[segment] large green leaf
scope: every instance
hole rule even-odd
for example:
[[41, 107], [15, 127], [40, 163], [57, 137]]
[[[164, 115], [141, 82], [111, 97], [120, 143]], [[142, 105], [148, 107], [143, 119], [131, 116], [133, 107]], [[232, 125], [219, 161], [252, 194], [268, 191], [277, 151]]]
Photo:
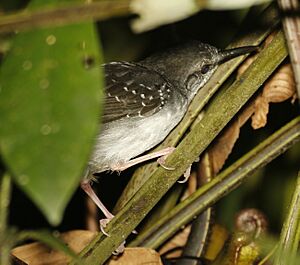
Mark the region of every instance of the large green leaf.
[[[77, 186], [85, 168], [99, 124], [102, 76], [99, 64], [100, 59], [98, 39], [92, 23], [83, 23], [48, 29], [44, 29], [18, 34], [13, 39], [11, 52], [5, 57], [1, 67], [0, 114], [0, 146], [3, 160], [11, 171], [14, 179], [40, 209], [52, 224], [59, 224], [65, 207]], [[92, 66], [86, 64], [95, 62]]]

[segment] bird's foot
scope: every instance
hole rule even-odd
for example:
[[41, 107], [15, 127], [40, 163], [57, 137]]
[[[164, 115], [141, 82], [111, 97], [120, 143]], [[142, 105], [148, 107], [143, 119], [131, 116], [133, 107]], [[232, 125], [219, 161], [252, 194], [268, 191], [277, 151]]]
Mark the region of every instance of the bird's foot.
[[[103, 234], [109, 237], [110, 237], [110, 233], [109, 235], [104, 229], [114, 216], [110, 218], [101, 219], [99, 222], [100, 224], [100, 229]], [[132, 232], [133, 234], [137, 234], [139, 233], [135, 230], [133, 230]]]
[[[103, 234], [109, 237], [110, 237], [110, 233], [109, 235], [104, 229], [111, 220], [112, 218], [111, 219], [107, 218], [106, 219], [102, 219], [99, 221], [100, 225], [100, 229]], [[126, 241], [124, 241], [111, 253], [114, 255], [119, 255], [124, 252], [125, 248]], [[132, 233], [137, 234], [137, 231], [135, 230], [133, 230]]]
[[102, 219], [99, 221], [100, 225], [100, 229], [102, 233], [108, 237], [110, 237], [110, 233], [109, 235], [104, 229], [114, 216], [110, 217], [112, 218], [108, 218]]
[[191, 169], [192, 165], [190, 165], [186, 170], [184, 173], [183, 177], [185, 178], [182, 180], [181, 180], [176, 181], [179, 183], [183, 183], [187, 182], [191, 174]]
[[171, 167], [167, 167], [165, 164], [165, 162], [169, 154], [170, 155], [176, 148], [174, 147], [169, 147], [165, 149], [169, 150], [168, 151], [168, 153], [162, 156], [157, 159], [157, 163], [165, 169], [168, 170], [175, 170], [175, 168]]
[[[110, 233], [109, 235], [104, 229], [111, 220], [114, 217], [102, 219], [99, 221], [100, 225], [100, 229], [103, 234], [108, 237], [110, 237]], [[123, 242], [119, 245], [121, 246], [116, 247], [118, 248], [111, 253], [114, 255], [118, 255], [124, 252], [125, 246], [126, 241]]]
[[114, 251], [113, 250], [112, 254], [117, 256], [118, 255], [124, 252], [125, 248], [125, 245], [126, 241], [123, 241], [119, 247]]
[[[99, 221], [100, 225], [100, 229], [103, 234], [108, 237], [110, 237], [110, 233], [109, 235], [104, 229], [114, 216], [112, 218], [108, 218], [102, 219]], [[126, 240], [125, 242], [124, 240], [116, 250], [111, 253], [114, 255], [118, 255], [124, 252]], [[137, 234], [139, 233], [135, 230], [133, 230], [132, 232], [133, 234]]]

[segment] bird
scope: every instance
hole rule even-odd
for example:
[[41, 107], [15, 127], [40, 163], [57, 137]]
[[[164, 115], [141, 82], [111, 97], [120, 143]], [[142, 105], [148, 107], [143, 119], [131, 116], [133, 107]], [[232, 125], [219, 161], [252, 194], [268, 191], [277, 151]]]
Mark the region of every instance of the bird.
[[81, 183], [82, 188], [105, 215], [105, 219], [100, 220], [101, 231], [107, 235], [103, 229], [114, 216], [104, 205], [97, 196], [91, 186], [92, 181], [96, 178], [94, 174], [106, 171], [122, 171], [132, 166], [150, 159], [158, 158], [158, 163], [167, 169], [172, 169], [165, 166], [164, 161], [167, 155], [174, 151], [174, 147], [168, 147], [153, 153], [140, 156], [163, 141], [170, 132], [181, 120], [185, 114], [190, 103], [196, 94], [207, 82], [220, 64], [238, 56], [250, 53], [257, 50], [258, 46], [247, 46], [224, 50], [220, 50], [213, 46], [197, 41], [192, 41], [154, 54], [137, 62], [120, 61], [107, 63], [102, 66], [105, 74], [105, 98], [103, 104], [102, 124]]

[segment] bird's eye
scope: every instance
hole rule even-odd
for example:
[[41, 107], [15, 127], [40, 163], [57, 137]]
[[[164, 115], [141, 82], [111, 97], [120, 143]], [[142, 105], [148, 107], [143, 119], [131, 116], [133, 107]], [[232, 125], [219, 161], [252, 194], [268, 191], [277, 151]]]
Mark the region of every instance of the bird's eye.
[[210, 65], [203, 65], [201, 69], [201, 73], [204, 74], [206, 74], [210, 69]]

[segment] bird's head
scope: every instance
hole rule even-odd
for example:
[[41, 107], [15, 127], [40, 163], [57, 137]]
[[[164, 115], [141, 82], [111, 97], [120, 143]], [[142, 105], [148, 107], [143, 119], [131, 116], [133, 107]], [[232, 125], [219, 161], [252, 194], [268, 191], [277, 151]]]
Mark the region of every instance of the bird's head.
[[148, 57], [144, 62], [149, 63], [158, 71], [165, 76], [172, 82], [180, 88], [190, 101], [201, 87], [207, 82], [216, 70], [219, 65], [231, 59], [249, 53], [258, 49], [258, 46], [248, 46], [225, 50], [220, 50], [213, 46], [198, 41], [194, 41], [184, 45], [176, 47], [153, 56]]

